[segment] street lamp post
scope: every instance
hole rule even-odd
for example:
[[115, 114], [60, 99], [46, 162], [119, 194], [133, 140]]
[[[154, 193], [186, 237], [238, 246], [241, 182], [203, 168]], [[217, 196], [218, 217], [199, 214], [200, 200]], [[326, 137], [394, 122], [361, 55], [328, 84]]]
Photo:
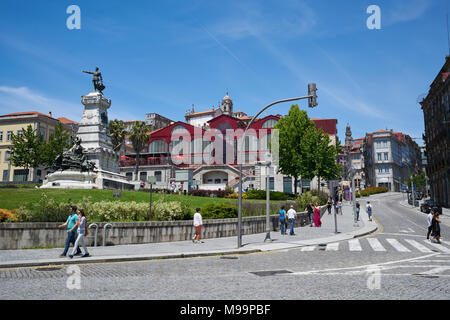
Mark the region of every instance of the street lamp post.
[[[294, 98], [280, 100], [273, 102], [266, 106], [257, 113], [251, 120], [248, 124], [246, 128], [242, 137], [241, 146], [240, 150], [244, 150], [245, 142], [245, 138], [248, 130], [253, 123], [257, 117], [270, 107], [276, 104], [287, 102], [295, 101], [303, 99], [308, 99], [308, 107], [312, 108], [317, 106], [317, 96], [316, 91], [317, 91], [315, 83], [308, 83], [308, 95], [306, 96]], [[241, 157], [239, 165], [239, 182], [238, 189], [239, 187], [238, 210], [238, 228], [237, 233], [238, 241], [238, 248], [242, 247], [242, 158], [245, 157]]]

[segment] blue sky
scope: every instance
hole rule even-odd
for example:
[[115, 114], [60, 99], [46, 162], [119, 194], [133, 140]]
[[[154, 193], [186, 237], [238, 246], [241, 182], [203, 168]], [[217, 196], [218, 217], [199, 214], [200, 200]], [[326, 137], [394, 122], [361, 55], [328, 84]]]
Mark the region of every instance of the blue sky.
[[[80, 71], [100, 67], [106, 87], [104, 94], [113, 101], [108, 117], [126, 120], [144, 120], [145, 113], [156, 112], [174, 120], [184, 121], [184, 112], [194, 104], [196, 112], [216, 107], [227, 91], [233, 100], [235, 111], [241, 110], [251, 115], [274, 100], [306, 95], [308, 82], [317, 82], [319, 107], [308, 111], [310, 117], [338, 118], [338, 136], [343, 140], [347, 121], [351, 125], [354, 139], [366, 133], [386, 128], [404, 132], [414, 137], [421, 137], [424, 128], [423, 114], [417, 101], [418, 96], [426, 92], [444, 62], [448, 49], [446, 23], [447, 1], [440, 0], [305, 1], [301, 0], [265, 1], [103, 1], [55, 0], [51, 1], [1, 0], [0, 7], [0, 114], [34, 110], [80, 121], [83, 109], [79, 98], [91, 90], [91, 77]], [[66, 28], [67, 6], [77, 4], [81, 10], [81, 30], [70, 30]], [[377, 4], [381, 10], [381, 30], [369, 30], [366, 25], [368, 5]], [[271, 114], [287, 114], [290, 104], [279, 104], [270, 109]], [[307, 108], [305, 100], [299, 106]]]

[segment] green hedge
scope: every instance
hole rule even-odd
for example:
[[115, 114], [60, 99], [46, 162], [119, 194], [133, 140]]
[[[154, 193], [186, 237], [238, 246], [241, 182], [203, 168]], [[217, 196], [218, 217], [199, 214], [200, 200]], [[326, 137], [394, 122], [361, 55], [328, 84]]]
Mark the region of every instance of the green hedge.
[[379, 186], [381, 187], [370, 187], [360, 191], [360, 192], [356, 194], [356, 196], [357, 198], [362, 197], [366, 197], [374, 194], [378, 194], [388, 192], [388, 188], [384, 186]]
[[223, 204], [215, 204], [211, 203], [206, 205], [201, 208], [201, 214], [203, 219], [216, 219], [237, 218], [238, 216], [238, 208], [234, 206]]
[[[266, 198], [266, 191], [264, 190], [250, 190], [246, 191], [247, 199], [252, 199], [265, 200]], [[288, 200], [292, 198], [292, 195], [287, 194], [282, 192], [272, 191], [270, 191], [270, 200]]]

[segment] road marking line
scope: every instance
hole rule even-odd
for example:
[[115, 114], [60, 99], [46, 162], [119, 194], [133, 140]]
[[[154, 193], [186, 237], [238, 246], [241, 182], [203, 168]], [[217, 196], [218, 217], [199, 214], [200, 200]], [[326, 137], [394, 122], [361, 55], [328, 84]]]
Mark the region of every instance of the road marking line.
[[429, 253], [433, 252], [433, 251], [417, 242], [417, 241], [410, 239], [404, 239], [405, 241], [420, 251], [425, 253]]
[[301, 251], [314, 251], [316, 247], [314, 246], [309, 246], [301, 248]]
[[397, 251], [402, 252], [411, 252], [411, 251], [400, 243], [397, 239], [392, 239], [390, 238], [385, 240], [390, 243]]
[[381, 244], [378, 239], [372, 238], [368, 238], [367, 240], [374, 251], [386, 251], [386, 250]]
[[339, 247], [339, 242], [334, 242], [336, 243], [331, 243], [327, 244], [326, 249], [326, 251], [337, 251]]
[[348, 241], [349, 246], [349, 250], [352, 251], [362, 251], [362, 248], [358, 239], [353, 239]]
[[424, 240], [426, 243], [436, 248], [441, 251], [446, 253], [450, 253], [450, 249], [449, 249], [441, 244], [439, 244], [433, 243], [428, 241], [430, 240]]
[[425, 259], [431, 257], [441, 255], [438, 253], [434, 253], [427, 255], [418, 257], [405, 259], [395, 261], [390, 261], [383, 263], [364, 265], [351, 267], [335, 268], [325, 269], [321, 270], [305, 271], [295, 272], [288, 275], [302, 275], [318, 273], [323, 272], [337, 271], [346, 270], [358, 269], [374, 267], [380, 267], [393, 264], [405, 262], [412, 262], [418, 260]]
[[442, 272], [450, 269], [450, 267], [446, 266], [442, 267], [437, 267], [430, 270], [426, 272], [422, 272], [421, 274], [425, 274], [429, 275], [438, 274]]

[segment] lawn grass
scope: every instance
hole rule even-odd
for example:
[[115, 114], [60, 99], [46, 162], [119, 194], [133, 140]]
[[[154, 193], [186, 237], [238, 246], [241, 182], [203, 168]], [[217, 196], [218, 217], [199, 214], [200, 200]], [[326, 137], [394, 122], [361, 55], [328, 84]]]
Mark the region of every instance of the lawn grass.
[[[76, 203], [81, 202], [83, 198], [90, 197], [92, 202], [107, 201], [124, 201], [149, 202], [150, 198], [149, 192], [127, 191], [122, 191], [122, 198], [113, 198], [112, 194], [117, 191], [92, 189], [87, 190], [79, 189], [45, 189], [23, 188], [0, 188], [0, 208], [13, 210], [22, 206], [27, 207], [38, 202], [44, 193], [49, 197], [58, 202]], [[164, 194], [152, 193], [152, 203], [163, 197], [168, 201], [187, 201], [193, 210], [198, 207], [200, 208], [209, 203], [214, 203], [218, 204], [223, 203], [237, 205], [237, 199], [203, 197], [174, 194]], [[242, 200], [248, 203], [265, 203], [265, 200]], [[278, 201], [271, 201], [272, 203]]]
[[[44, 193], [49, 197], [58, 202], [74, 203], [79, 202], [84, 198], [90, 197], [92, 202], [107, 201], [126, 201], [149, 202], [150, 198], [149, 192], [127, 191], [122, 191], [122, 198], [113, 198], [113, 191], [109, 190], [104, 190], [92, 189], [88, 190], [76, 189], [45, 189], [23, 188], [0, 188], [0, 208], [7, 209], [12, 209], [38, 202]], [[236, 203], [236, 199], [216, 198], [187, 196], [176, 194], [162, 194], [152, 193], [152, 201], [156, 201], [162, 197], [170, 201], [176, 201], [185, 200], [189, 202], [192, 208], [201, 207], [208, 203]]]

